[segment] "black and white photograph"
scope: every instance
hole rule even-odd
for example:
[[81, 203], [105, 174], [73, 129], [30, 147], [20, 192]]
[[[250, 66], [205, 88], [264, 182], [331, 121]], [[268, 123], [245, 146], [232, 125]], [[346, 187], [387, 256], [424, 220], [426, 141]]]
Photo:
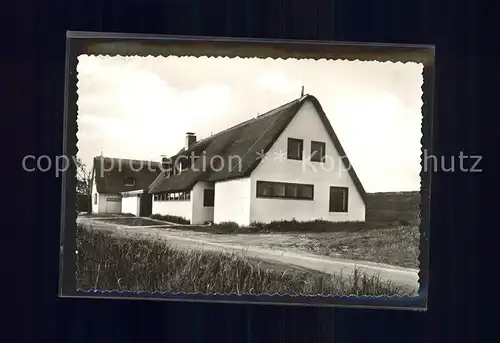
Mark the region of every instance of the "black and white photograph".
[[77, 57], [77, 201], [75, 268], [76, 286], [81, 291], [120, 291], [157, 293], [322, 296], [418, 296], [420, 243], [422, 155], [428, 159], [422, 147], [423, 63], [404, 62], [293, 58], [284, 59], [194, 56], [111, 56], [83, 54]]

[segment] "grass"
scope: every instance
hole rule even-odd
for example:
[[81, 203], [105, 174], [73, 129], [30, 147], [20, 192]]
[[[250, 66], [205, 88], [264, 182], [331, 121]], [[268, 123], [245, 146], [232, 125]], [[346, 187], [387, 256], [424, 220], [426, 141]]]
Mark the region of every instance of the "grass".
[[131, 217], [108, 217], [110, 218], [101, 219], [107, 223], [109, 223], [128, 226], [156, 226], [161, 225], [161, 223], [153, 220], [145, 219], [147, 218]]
[[391, 284], [376, 277], [369, 277], [358, 271], [348, 276], [337, 275], [333, 276], [320, 273], [289, 269], [275, 269], [271, 266], [267, 268], [241, 255], [194, 251], [179, 251], [172, 248], [164, 241], [153, 241], [145, 239], [116, 237], [111, 232], [88, 229], [77, 226], [77, 285], [79, 289], [87, 290], [96, 289], [130, 291], [205, 293], [234, 293], [238, 294], [285, 293], [292, 295], [414, 295], [413, 290]]
[[182, 217], [177, 216], [167, 215], [154, 214], [150, 216], [150, 218], [173, 223], [181, 224], [185, 225], [186, 224], [190, 224], [190, 221]]
[[403, 226], [394, 228], [367, 230], [352, 232], [347, 231], [335, 232], [315, 236], [310, 235], [302, 239], [298, 239], [294, 242], [279, 244], [279, 246], [284, 247], [288, 246], [297, 248], [321, 255], [336, 257], [341, 256], [346, 259], [361, 260], [388, 264], [408, 268], [418, 268], [419, 244], [419, 231], [418, 226]]
[[110, 217], [108, 218], [123, 217], [135, 217], [135, 215], [131, 213], [114, 213], [116, 214], [110, 213], [80, 213], [80, 217], [81, 216], [89, 218], [105, 218]]
[[410, 225], [418, 225], [420, 221], [419, 215], [420, 211], [420, 196], [419, 192], [388, 192], [384, 193], [371, 193], [367, 194], [366, 214], [366, 223], [374, 228], [396, 227]]

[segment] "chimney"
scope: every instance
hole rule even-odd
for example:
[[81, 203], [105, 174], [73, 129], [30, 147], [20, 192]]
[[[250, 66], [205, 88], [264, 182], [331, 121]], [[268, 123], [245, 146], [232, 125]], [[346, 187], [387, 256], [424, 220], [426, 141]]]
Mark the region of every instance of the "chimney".
[[171, 162], [170, 160], [167, 156], [163, 155], [162, 156], [161, 162], [162, 170], [162, 171], [167, 173], [168, 174], [169, 174], [171, 167]]
[[186, 134], [185, 149], [188, 150], [196, 141], [196, 136], [195, 134], [191, 132], [187, 132]]

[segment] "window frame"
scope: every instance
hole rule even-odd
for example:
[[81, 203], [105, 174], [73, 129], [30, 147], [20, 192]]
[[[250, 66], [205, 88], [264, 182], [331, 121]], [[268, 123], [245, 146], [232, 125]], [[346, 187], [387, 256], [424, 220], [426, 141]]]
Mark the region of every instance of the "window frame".
[[[131, 177], [125, 177], [123, 180], [123, 182], [124, 186], [131, 187], [136, 186], [136, 182], [135, 178]], [[130, 180], [131, 180], [132, 182], [131, 184], [126, 182]]]
[[[299, 161], [303, 160], [304, 142], [304, 140], [303, 139], [293, 138], [289, 137], [287, 141], [287, 159], [290, 160], [295, 160]], [[294, 150], [292, 149], [291, 148], [291, 143], [298, 143], [300, 148], [298, 157], [292, 156], [291, 153]]]
[[[329, 202], [328, 207], [330, 213], [347, 213], [349, 209], [349, 189], [348, 187], [336, 186], [330, 186], [329, 191]], [[333, 208], [332, 203], [332, 191], [334, 190], [338, 190], [342, 191], [342, 203], [339, 211], [339, 208]]]
[[[325, 142], [315, 141], [311, 141], [310, 154], [310, 161], [313, 162], [321, 163], [325, 163], [326, 159], [326, 144]], [[316, 156], [313, 151], [313, 145], [319, 145], [321, 148], [319, 157]], [[322, 156], [321, 154], [322, 152]]]
[[[203, 191], [203, 207], [214, 207], [215, 203], [215, 191], [214, 189], [206, 188]], [[212, 196], [208, 198], [207, 193], [207, 192], [211, 192], [212, 194]], [[211, 199], [210, 200], [207, 205], [207, 199]], [[211, 202], [211, 206], [210, 204]]]
[[[281, 199], [299, 200], [314, 201], [314, 185], [312, 184], [291, 183], [287, 182], [282, 182], [266, 181], [258, 180], [256, 184], [256, 198]], [[283, 185], [285, 189], [284, 195], [275, 195], [274, 190], [276, 185]], [[269, 187], [270, 191], [270, 195], [264, 195], [258, 190], [262, 187]], [[306, 188], [306, 187], [311, 189], [311, 195], [306, 197], [300, 194], [303, 194], [302, 190]], [[293, 186], [297, 187], [296, 195], [294, 196], [290, 195], [290, 191], [286, 190]]]

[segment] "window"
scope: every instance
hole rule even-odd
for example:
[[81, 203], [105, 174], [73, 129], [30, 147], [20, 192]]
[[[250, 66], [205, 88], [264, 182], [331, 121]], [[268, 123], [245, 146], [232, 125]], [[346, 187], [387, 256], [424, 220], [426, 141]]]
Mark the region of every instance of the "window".
[[222, 157], [217, 155], [215, 155], [210, 158], [210, 167], [215, 171], [220, 171], [221, 169], [222, 164], [223, 166], [224, 161]]
[[[154, 200], [157, 201], [175, 201], [190, 200], [190, 191], [185, 191], [187, 192], [176, 192], [162, 193], [155, 195], [154, 196]], [[140, 197], [140, 193], [138, 196]]]
[[348, 188], [346, 187], [330, 187], [329, 212], [347, 212], [348, 210]]
[[325, 158], [326, 154], [325, 149], [325, 143], [323, 142], [312, 141], [311, 144], [311, 155], [310, 160], [314, 162], [325, 162]]
[[300, 185], [296, 184], [287, 184], [286, 187], [286, 197], [295, 198], [299, 197], [299, 189], [301, 189]]
[[257, 181], [257, 197], [271, 197], [272, 193], [272, 183], [269, 182]]
[[203, 206], [206, 207], [213, 207], [214, 205], [214, 189], [204, 189], [203, 200]]
[[124, 179], [124, 185], [127, 186], [135, 186], [135, 179], [130, 177], [128, 177]]
[[313, 200], [314, 196], [314, 186], [306, 184], [286, 183], [277, 182], [257, 181], [257, 187], [256, 191], [257, 197], [264, 198], [277, 198], [292, 199]]
[[299, 187], [299, 197], [302, 199], [308, 199], [313, 200], [314, 194], [314, 186], [312, 185], [301, 185], [303, 186]]
[[190, 161], [187, 157], [186, 159], [182, 159], [179, 163], [180, 170], [183, 171], [187, 170], [189, 167]]
[[288, 138], [287, 154], [287, 158], [289, 159], [296, 160], [302, 160], [303, 150], [303, 140], [291, 138]]
[[281, 183], [273, 183], [272, 188], [272, 195], [276, 197], [284, 197], [285, 195], [285, 188], [286, 190], [285, 184]]
[[97, 194], [94, 194], [94, 204], [97, 205]]

